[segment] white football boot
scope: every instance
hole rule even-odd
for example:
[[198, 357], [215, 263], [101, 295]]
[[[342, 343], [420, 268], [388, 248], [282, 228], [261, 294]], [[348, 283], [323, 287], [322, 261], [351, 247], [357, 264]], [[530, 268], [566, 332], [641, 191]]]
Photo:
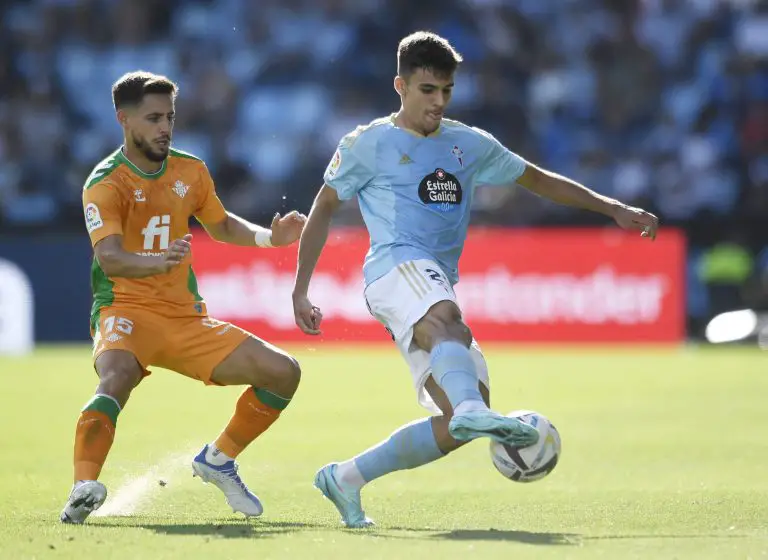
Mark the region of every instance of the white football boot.
[[61, 523], [82, 524], [91, 513], [101, 507], [105, 501], [107, 496], [107, 489], [102, 483], [94, 480], [76, 481], [65, 506], [60, 515]]
[[230, 507], [236, 512], [242, 513], [247, 517], [259, 517], [263, 512], [263, 507], [257, 496], [250, 491], [238, 475], [238, 466], [234, 459], [220, 466], [210, 464], [205, 458], [209, 447], [207, 444], [193, 460], [192, 465], [194, 476], [200, 477], [204, 482], [213, 484], [223, 492]]

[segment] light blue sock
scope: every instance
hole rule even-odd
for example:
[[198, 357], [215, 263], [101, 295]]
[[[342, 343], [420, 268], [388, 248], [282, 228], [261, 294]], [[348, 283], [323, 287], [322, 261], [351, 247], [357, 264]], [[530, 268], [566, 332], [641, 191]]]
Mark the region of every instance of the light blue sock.
[[432, 375], [436, 382], [444, 391], [455, 412], [462, 402], [471, 401], [476, 402], [484, 408], [482, 396], [479, 390], [475, 363], [468, 348], [456, 341], [444, 341], [432, 347], [431, 356], [431, 362]]
[[391, 472], [407, 469], [412, 469], [437, 460], [445, 455], [439, 448], [434, 436], [430, 418], [425, 418], [406, 425], [396, 431], [386, 440], [362, 453], [353, 459], [355, 465], [366, 483]]

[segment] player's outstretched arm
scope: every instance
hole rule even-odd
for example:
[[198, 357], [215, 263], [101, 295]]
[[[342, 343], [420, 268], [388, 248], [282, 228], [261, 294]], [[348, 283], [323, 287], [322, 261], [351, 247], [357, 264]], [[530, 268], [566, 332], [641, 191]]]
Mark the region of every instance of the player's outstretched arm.
[[552, 172], [544, 170], [528, 162], [525, 170], [516, 182], [536, 194], [560, 204], [589, 210], [603, 214], [614, 219], [619, 226], [625, 229], [634, 229], [642, 231], [641, 236], [655, 239], [659, 221], [656, 216], [644, 210], [626, 205], [616, 200], [599, 194], [572, 180]]
[[242, 246], [277, 247], [289, 245], [298, 241], [307, 219], [304, 215], [296, 211], [292, 211], [282, 217], [277, 212], [273, 218], [270, 229], [267, 229], [252, 223], [230, 212], [226, 212], [226, 218], [216, 223], [203, 223], [204, 227], [211, 237], [217, 241]]
[[138, 255], [124, 250], [122, 244], [122, 235], [114, 234], [106, 237], [98, 242], [94, 248], [96, 258], [104, 274], [108, 277], [142, 278], [166, 273], [183, 261], [190, 252], [192, 235], [188, 234], [181, 239], [174, 240], [169, 246], [163, 256], [152, 256]]
[[314, 335], [321, 334], [319, 328], [322, 318], [322, 314], [319, 308], [313, 306], [308, 297], [309, 284], [320, 255], [327, 239], [332, 218], [341, 203], [336, 190], [328, 185], [323, 185], [315, 199], [301, 237], [299, 247], [297, 270], [293, 292], [293, 300], [295, 320], [297, 325], [304, 333]]

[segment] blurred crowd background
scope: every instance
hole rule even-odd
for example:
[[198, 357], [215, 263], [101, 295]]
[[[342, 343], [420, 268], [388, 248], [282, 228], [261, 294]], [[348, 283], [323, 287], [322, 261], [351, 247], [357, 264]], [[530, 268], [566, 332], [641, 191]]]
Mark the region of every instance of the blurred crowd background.
[[[80, 192], [90, 169], [122, 142], [110, 97], [111, 83], [125, 71], [144, 69], [168, 75], [180, 84], [174, 144], [207, 160], [225, 203], [238, 213], [263, 222], [277, 210], [308, 209], [339, 138], [355, 126], [399, 109], [392, 86], [397, 42], [416, 29], [430, 29], [449, 38], [464, 57], [449, 116], [486, 129], [524, 157], [583, 182], [591, 188], [658, 213], [664, 225], [685, 228], [689, 238], [688, 312], [693, 325], [720, 310], [749, 306], [765, 308], [768, 301], [768, 1], [741, 0], [183, 0], [0, 0], [0, 234], [82, 232]], [[475, 223], [519, 226], [606, 223], [597, 216], [556, 207], [518, 189], [485, 191], [477, 198]], [[341, 218], [355, 224], [354, 210]]]

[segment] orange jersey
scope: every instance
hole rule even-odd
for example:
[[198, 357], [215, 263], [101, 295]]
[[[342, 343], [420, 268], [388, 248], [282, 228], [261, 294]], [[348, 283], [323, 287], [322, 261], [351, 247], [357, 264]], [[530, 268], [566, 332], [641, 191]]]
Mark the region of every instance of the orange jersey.
[[[189, 232], [188, 225], [190, 217], [195, 216], [202, 224], [215, 224], [228, 217], [216, 193], [213, 181], [204, 162], [188, 154], [172, 149], [160, 170], [154, 174], [145, 174], [123, 156], [120, 148], [94, 168], [86, 182], [82, 193], [86, 225], [93, 246], [109, 235], [122, 234], [122, 245], [126, 251], [149, 256], [162, 256], [172, 241], [182, 237]], [[92, 285], [93, 295], [92, 324], [97, 321], [100, 308], [108, 306], [150, 307], [166, 316], [188, 316], [203, 313], [202, 299], [197, 290], [197, 282], [188, 257], [185, 261], [165, 274], [140, 278], [108, 278], [94, 257], [92, 268]]]

